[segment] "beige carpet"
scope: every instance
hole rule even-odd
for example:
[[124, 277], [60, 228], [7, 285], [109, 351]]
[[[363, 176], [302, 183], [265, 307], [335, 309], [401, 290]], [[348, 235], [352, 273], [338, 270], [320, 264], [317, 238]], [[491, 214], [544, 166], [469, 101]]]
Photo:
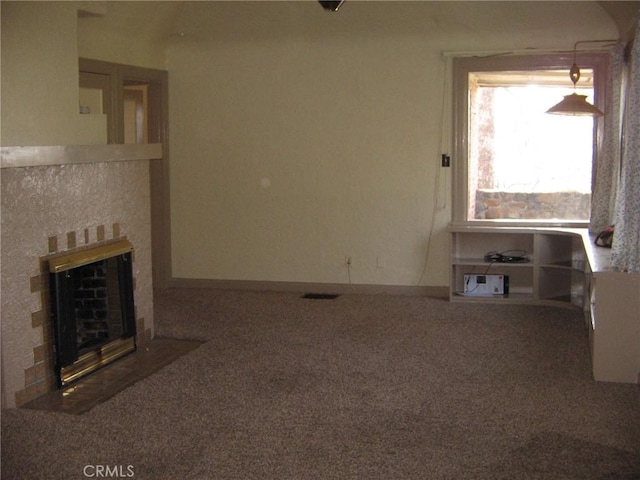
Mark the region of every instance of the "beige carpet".
[[640, 393], [638, 386], [594, 382], [591, 378], [587, 336], [580, 312], [545, 307], [461, 305], [422, 297], [344, 295], [332, 300], [302, 300], [298, 294], [194, 290], [171, 290], [158, 294], [156, 308], [157, 333], [162, 336], [206, 340], [202, 346], [80, 416], [20, 409], [2, 411], [2, 479], [82, 479], [102, 465], [103, 471], [141, 479], [640, 479]]

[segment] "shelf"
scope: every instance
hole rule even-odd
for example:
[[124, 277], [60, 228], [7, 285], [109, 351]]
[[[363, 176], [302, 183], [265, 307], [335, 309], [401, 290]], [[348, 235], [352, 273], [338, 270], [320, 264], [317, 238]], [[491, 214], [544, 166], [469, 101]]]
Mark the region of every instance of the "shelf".
[[[584, 294], [586, 274], [584, 274], [586, 259], [581, 235], [571, 232], [530, 229], [506, 229], [498, 230], [465, 228], [467, 229], [451, 229], [451, 270], [450, 299], [465, 302], [489, 301], [495, 303], [507, 302], [546, 303], [562, 305], [582, 306], [581, 298]], [[464, 278], [465, 274], [501, 274], [509, 276], [509, 294], [504, 296], [490, 296], [462, 295], [458, 293], [464, 290]], [[514, 263], [487, 262], [483, 259], [488, 251], [523, 250], [529, 258], [530, 262]]]
[[541, 300], [557, 302], [569, 304], [576, 306], [582, 307], [584, 304], [584, 297], [579, 295], [559, 295], [557, 296], [541, 297]]
[[533, 293], [520, 293], [516, 292], [505, 295], [494, 295], [480, 296], [466, 295], [462, 292], [454, 292], [450, 299], [451, 301], [458, 302], [467, 302], [490, 303], [514, 303], [518, 304], [525, 303], [531, 303], [534, 301], [534, 297]]
[[163, 155], [162, 144], [155, 143], [151, 144], [113, 144], [91, 145], [45, 146], [0, 147], [0, 168], [19, 168], [26, 167], [92, 163], [121, 161], [133, 161], [161, 159]]
[[556, 268], [573, 269], [572, 261], [568, 260], [566, 261], [560, 261], [552, 263], [548, 263], [541, 265], [541, 268]]
[[482, 266], [486, 268], [503, 267], [533, 267], [533, 263], [532, 259], [528, 262], [516, 262], [512, 263], [504, 262], [488, 262], [483, 259], [485, 258], [469, 257], [455, 257], [450, 261], [455, 265]]
[[562, 262], [543, 264], [538, 267], [541, 269], [560, 270], [564, 270], [576, 272], [585, 274], [585, 265], [582, 263], [578, 263], [571, 261]]
[[456, 294], [454, 295], [469, 298], [495, 298], [499, 299], [506, 298], [524, 298], [533, 299], [533, 292], [526, 293], [528, 292], [510, 292], [509, 294], [501, 295], [496, 294], [494, 295], [486, 294], [488, 295], [476, 295], [466, 294], [462, 291], [459, 291], [454, 293]]

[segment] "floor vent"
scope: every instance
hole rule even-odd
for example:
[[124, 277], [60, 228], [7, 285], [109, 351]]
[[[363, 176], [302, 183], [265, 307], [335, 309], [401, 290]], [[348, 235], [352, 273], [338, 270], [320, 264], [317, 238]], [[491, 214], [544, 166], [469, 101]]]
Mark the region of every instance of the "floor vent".
[[336, 298], [340, 296], [341, 295], [336, 294], [316, 293], [306, 293], [300, 298], [306, 299], [327, 300], [331, 300]]

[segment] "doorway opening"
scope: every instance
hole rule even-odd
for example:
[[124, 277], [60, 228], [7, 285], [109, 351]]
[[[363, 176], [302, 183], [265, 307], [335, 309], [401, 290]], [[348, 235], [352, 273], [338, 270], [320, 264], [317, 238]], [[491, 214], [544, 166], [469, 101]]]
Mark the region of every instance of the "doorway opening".
[[85, 101], [99, 106], [83, 111], [90, 114], [97, 113], [106, 115], [107, 131], [107, 142], [114, 144], [130, 144], [161, 143], [163, 152], [162, 159], [151, 161], [149, 166], [151, 205], [152, 268], [154, 287], [167, 288], [171, 275], [171, 251], [169, 181], [168, 73], [166, 71], [80, 58], [79, 63], [80, 95], [81, 112]]

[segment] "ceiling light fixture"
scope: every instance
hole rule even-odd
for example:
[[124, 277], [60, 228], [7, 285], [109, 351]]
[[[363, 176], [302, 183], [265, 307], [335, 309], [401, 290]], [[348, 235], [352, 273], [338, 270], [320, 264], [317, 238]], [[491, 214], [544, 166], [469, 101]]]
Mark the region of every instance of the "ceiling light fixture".
[[325, 11], [333, 12], [337, 11], [344, 2], [344, 0], [319, 0], [319, 2], [322, 6]]
[[[597, 117], [605, 115], [600, 109], [586, 101], [586, 95], [580, 95], [575, 92], [564, 97], [559, 103], [548, 109], [546, 113], [551, 114], [574, 116], [590, 116]], [[575, 43], [573, 51], [573, 65], [571, 66], [569, 75], [575, 89], [580, 77], [580, 70], [576, 61], [576, 55], [578, 44], [585, 43], [608, 43], [615, 42], [615, 40], [595, 40], [593, 41], [580, 41]]]

